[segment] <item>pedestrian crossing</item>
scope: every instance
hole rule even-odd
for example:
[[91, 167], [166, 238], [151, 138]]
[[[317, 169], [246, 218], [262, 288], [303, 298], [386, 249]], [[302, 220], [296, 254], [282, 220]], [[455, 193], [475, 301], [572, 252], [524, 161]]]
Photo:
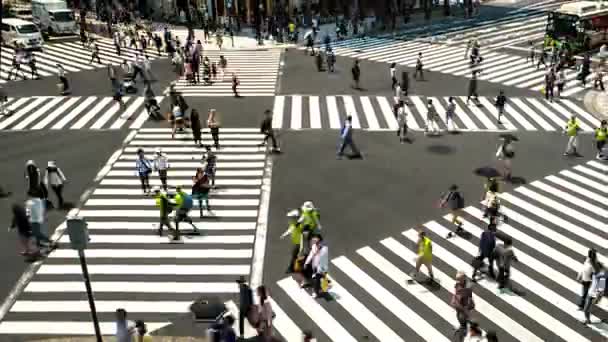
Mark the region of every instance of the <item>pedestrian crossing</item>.
[[[501, 117], [501, 123], [497, 122], [498, 110], [494, 105], [494, 98], [480, 96], [477, 104], [473, 100], [467, 105], [466, 96], [455, 97], [456, 110], [454, 117], [454, 122], [450, 122], [450, 129], [465, 131], [486, 131], [509, 130], [540, 131], [563, 131], [566, 121], [575, 113], [584, 132], [592, 132], [599, 124], [599, 120], [589, 113], [578, 102], [566, 99], [549, 102], [541, 98], [525, 97], [508, 99], [504, 113]], [[277, 129], [340, 129], [347, 115], [353, 116], [353, 128], [372, 130], [397, 130], [398, 124], [393, 113], [394, 98], [383, 96], [318, 96], [291, 95], [287, 96], [275, 96], [273, 112], [273, 127]], [[405, 98], [408, 126], [411, 130], [425, 130], [427, 114], [427, 100], [431, 99], [434, 107], [441, 118], [439, 127], [446, 130], [446, 112], [448, 97], [434, 97], [410, 96]]]
[[[499, 294], [494, 279], [485, 276], [472, 284], [475, 309], [472, 317], [485, 331], [494, 330], [501, 341], [604, 341], [608, 336], [608, 316], [608, 302], [600, 302], [592, 312], [590, 325], [583, 325], [584, 316], [577, 306], [582, 284], [575, 280], [591, 247], [597, 249], [601, 262], [607, 262], [608, 230], [607, 222], [608, 202], [608, 164], [591, 161], [559, 172], [500, 195], [502, 206], [501, 212], [509, 217], [509, 221], [499, 223], [499, 235], [511, 237], [518, 262], [512, 266], [511, 277], [514, 293]], [[482, 205], [470, 205], [463, 210], [463, 228], [469, 236], [445, 237], [454, 228], [449, 214], [421, 225], [433, 242], [433, 271], [437, 284], [410, 281], [416, 262], [417, 229], [409, 229], [348, 254], [330, 258], [329, 273], [332, 283], [329, 300], [313, 299], [291, 276], [278, 280], [272, 291], [274, 300], [281, 308], [276, 310], [275, 331], [287, 341], [297, 341], [302, 330], [312, 330], [320, 341], [361, 341], [365, 340], [392, 341], [452, 341], [458, 322], [450, 302], [454, 289], [456, 271], [465, 271], [469, 278], [472, 273], [471, 260], [478, 255], [478, 238], [487, 225]], [[331, 255], [331, 241], [327, 242]]]
[[[481, 54], [483, 61], [478, 65], [471, 67], [469, 58], [466, 57], [467, 49], [461, 44], [454, 45], [413, 40], [404, 41], [384, 38], [371, 38], [362, 40], [352, 40], [337, 42], [331, 44], [335, 54], [341, 56], [380, 62], [393, 63], [410, 68], [415, 67], [419, 53], [422, 53], [423, 71], [431, 71], [470, 78], [473, 71], [478, 71], [478, 80], [486, 81], [529, 90], [540, 93], [544, 89], [545, 81], [546, 67], [537, 68], [536, 62], [527, 61], [525, 56], [507, 54], [499, 51], [488, 51], [481, 45]], [[592, 86], [590, 81], [585, 88], [576, 78], [577, 72], [573, 69], [566, 69], [563, 97], [578, 95]], [[591, 80], [594, 74], [586, 79]]]
[[[188, 223], [180, 223], [181, 239], [178, 243], [168, 241], [166, 229], [162, 238], [157, 233], [159, 213], [154, 198], [143, 196], [138, 179], [134, 174], [136, 153], [139, 148], [143, 148], [147, 158], [152, 159], [156, 147], [160, 147], [169, 159], [170, 167], [168, 174], [169, 192], [173, 192], [175, 186], [182, 185], [188, 193], [197, 167], [202, 167], [201, 158], [204, 150], [191, 142], [189, 135], [182, 140], [180, 134], [172, 141], [170, 129], [143, 128], [136, 133], [128, 145], [108, 163], [100, 174], [100, 181], [77, 215], [87, 220], [90, 240], [85, 252], [102, 332], [106, 336], [115, 334], [114, 313], [117, 308], [126, 308], [130, 320], [143, 319], [152, 332], [187, 314], [193, 301], [201, 297], [218, 297], [226, 303], [238, 299], [238, 285], [236, 281], [241, 276], [249, 277], [266, 152], [258, 145], [263, 138], [257, 129], [222, 129], [220, 133], [221, 149], [215, 151], [217, 158], [216, 188], [211, 190], [210, 205], [213, 211], [204, 210], [204, 218], [200, 218], [197, 200], [190, 215], [202, 234], [194, 236]], [[65, 234], [59, 239], [60, 247], [49, 255], [0, 324], [0, 340], [14, 334], [41, 335], [93, 335], [93, 330], [77, 252], [69, 248], [69, 236]], [[160, 186], [156, 171], [150, 178], [151, 186]], [[209, 131], [203, 132], [203, 143], [211, 145]]]
[[[91, 62], [91, 57], [92, 51], [84, 47], [81, 43], [76, 41], [47, 44], [43, 47], [43, 51], [33, 53], [36, 58], [36, 64], [38, 73], [41, 77], [57, 75], [57, 64], [61, 64], [67, 73], [93, 70], [99, 68], [105, 67], [109, 64], [115, 65], [119, 65], [125, 60], [135, 62], [135, 57], [139, 50], [133, 48], [123, 47], [121, 50], [121, 55], [118, 55], [112, 40], [105, 38], [98, 38], [96, 42], [99, 49], [99, 55], [101, 64], [96, 61]], [[9, 77], [9, 73], [12, 68], [12, 61], [16, 51], [12, 47], [6, 46], [1, 46], [0, 57], [1, 61], [0, 78], [0, 83], [6, 83]], [[145, 54], [151, 61], [160, 58], [155, 48], [147, 48]], [[22, 63], [21, 68], [22, 74], [30, 80], [31, 75], [31, 70], [28, 65]], [[17, 79], [22, 80], [21, 74], [19, 74]], [[16, 78], [13, 76], [12, 81]]]
[[[50, 96], [35, 96], [33, 97], [10, 98], [5, 107], [12, 115], [0, 116], [0, 131], [5, 130], [17, 131], [24, 130], [35, 130], [48, 129], [52, 130], [71, 129], [104, 129], [115, 130], [128, 128], [133, 129], [141, 128], [147, 120], [148, 116], [143, 97], [123, 97], [124, 109], [111, 97], [88, 96], [78, 97]], [[164, 97], [157, 97], [157, 103], [161, 103]]]
[[[234, 96], [232, 89], [232, 75], [236, 74], [239, 80], [240, 84], [237, 88], [240, 96], [273, 96], [275, 92], [281, 57], [281, 50], [277, 49], [264, 49], [260, 50], [205, 50], [204, 57], [208, 57], [211, 62], [217, 64], [218, 73], [217, 77], [210, 86], [203, 83], [203, 64], [200, 65], [200, 77], [201, 83], [196, 84], [192, 84], [183, 77], [177, 81], [175, 89], [181, 92], [183, 96]], [[219, 65], [219, 60], [222, 55], [227, 59], [227, 67], [224, 76]]]

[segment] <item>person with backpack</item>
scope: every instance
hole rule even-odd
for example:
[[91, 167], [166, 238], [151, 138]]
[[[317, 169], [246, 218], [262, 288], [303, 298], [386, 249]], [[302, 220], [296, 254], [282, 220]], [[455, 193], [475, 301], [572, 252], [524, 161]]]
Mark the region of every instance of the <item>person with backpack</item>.
[[158, 229], [159, 236], [162, 236], [162, 231], [164, 226], [167, 226], [167, 230], [173, 230], [169, 219], [169, 215], [173, 209], [173, 207], [169, 201], [168, 197], [166, 192], [161, 192], [160, 187], [155, 187], [154, 191], [156, 206], [159, 208], [160, 218]]
[[594, 249], [589, 249], [587, 257], [583, 265], [582, 269], [577, 275], [577, 280], [582, 284], [582, 290], [580, 298], [577, 303], [580, 310], [583, 310], [587, 299], [592, 282], [593, 278], [593, 274], [600, 271], [600, 264], [597, 257], [597, 251]]
[[459, 327], [456, 333], [460, 335], [460, 341], [466, 336], [467, 330], [467, 326], [471, 318], [471, 313], [475, 308], [475, 304], [473, 298], [473, 292], [467, 282], [465, 272], [459, 270], [456, 275], [456, 281], [450, 304], [456, 310], [456, 317], [459, 323]]
[[479, 255], [475, 259], [473, 266], [473, 272], [471, 278], [473, 282], [477, 282], [476, 276], [478, 272], [483, 264], [484, 259], [488, 259], [489, 266], [488, 267], [488, 274], [491, 278], [495, 278], [494, 269], [494, 250], [496, 246], [496, 226], [494, 223], [490, 223], [485, 231], [481, 234], [480, 238], [479, 247]]
[[[462, 222], [458, 219], [462, 215], [461, 212], [464, 207], [464, 197], [460, 192], [458, 186], [454, 184], [449, 188], [449, 192], [443, 196], [440, 202], [440, 207], [443, 208], [448, 206], [451, 212], [452, 219], [452, 223], [457, 226], [456, 234], [463, 233]], [[447, 236], [447, 238], [451, 238], [454, 235], [451, 231]]]
[[496, 260], [499, 272], [497, 280], [498, 284], [498, 289], [500, 293], [505, 293], [506, 291], [510, 291], [510, 270], [512, 262], [517, 261], [513, 248], [512, 243], [512, 239], [508, 237], [504, 239], [504, 246], [497, 245], [494, 250], [494, 256]]
[[495, 100], [495, 105], [497, 109], [498, 113], [497, 122], [498, 124], [502, 124], [501, 119], [500, 121], [501, 118], [504, 114], [505, 105], [507, 101], [507, 99], [505, 95], [504, 94], [504, 90], [500, 90], [498, 95]]
[[588, 295], [586, 299], [585, 304], [583, 310], [585, 317], [584, 325], [591, 324], [590, 318], [593, 305], [598, 304], [600, 300], [608, 294], [606, 285], [608, 273], [605, 267], [600, 262], [598, 271], [593, 273], [592, 280]]
[[182, 220], [188, 223], [193, 227], [194, 233], [199, 233], [198, 228], [194, 225], [192, 220], [188, 214], [193, 206], [193, 199], [191, 195], [184, 192], [181, 186], [177, 186], [174, 200], [176, 208], [175, 223], [175, 234], [172, 240], [179, 240], [179, 224]]

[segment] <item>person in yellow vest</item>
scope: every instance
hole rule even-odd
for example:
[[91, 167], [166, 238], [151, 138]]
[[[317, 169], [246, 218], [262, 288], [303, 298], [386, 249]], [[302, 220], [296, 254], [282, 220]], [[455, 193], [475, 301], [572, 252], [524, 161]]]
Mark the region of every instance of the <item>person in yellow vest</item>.
[[322, 229], [320, 221], [320, 214], [318, 208], [315, 208], [314, 204], [310, 200], [303, 203], [301, 210], [301, 214], [298, 222], [302, 225], [303, 229], [307, 230], [312, 233], [318, 233]]
[[291, 235], [291, 239], [292, 245], [290, 262], [288, 267], [286, 273], [292, 273], [296, 272], [298, 267], [295, 267], [295, 263], [301, 255], [301, 253], [303, 250], [303, 226], [298, 222], [299, 214], [298, 209], [290, 211], [287, 215], [289, 225], [287, 230], [282, 234], [280, 238], [283, 239], [288, 235]]
[[581, 155], [577, 152], [578, 141], [578, 131], [581, 129], [575, 115], [571, 115], [573, 116], [567, 121], [565, 129], [568, 136], [568, 141], [566, 149], [563, 156], [571, 156], [569, 155], [577, 156]]
[[597, 152], [596, 159], [601, 159], [601, 156], [602, 150], [605, 146], [608, 134], [608, 121], [606, 120], [602, 120], [600, 126], [595, 131], [595, 136]]
[[429, 237], [427, 237], [425, 232], [421, 229], [418, 233], [417, 249], [416, 266], [416, 270], [411, 274], [411, 278], [415, 281], [422, 265], [423, 265], [427, 268], [430, 282], [434, 282], [434, 278], [432, 268], [432, 242]]

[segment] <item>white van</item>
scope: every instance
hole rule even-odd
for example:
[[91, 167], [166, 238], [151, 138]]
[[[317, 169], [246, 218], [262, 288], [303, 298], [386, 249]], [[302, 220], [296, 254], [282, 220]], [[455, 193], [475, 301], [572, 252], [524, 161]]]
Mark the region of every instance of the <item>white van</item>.
[[34, 23], [38, 24], [41, 30], [47, 32], [51, 35], [58, 34], [75, 34], [77, 31], [76, 23], [73, 11], [69, 8], [64, 0], [32, 0], [32, 12], [34, 20]]
[[5, 44], [13, 46], [15, 42], [22, 44], [25, 48], [32, 49], [41, 49], [44, 43], [41, 33], [38, 27], [31, 22], [15, 18], [7, 18], [2, 21], [1, 27], [2, 41]]

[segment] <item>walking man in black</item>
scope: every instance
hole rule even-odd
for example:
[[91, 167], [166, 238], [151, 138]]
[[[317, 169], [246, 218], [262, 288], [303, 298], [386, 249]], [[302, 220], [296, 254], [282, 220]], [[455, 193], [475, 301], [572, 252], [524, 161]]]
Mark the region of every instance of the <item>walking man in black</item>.
[[264, 118], [261, 124], [260, 130], [264, 137], [263, 142], [258, 146], [265, 146], [270, 138], [272, 141], [272, 152], [280, 152], [280, 148], [278, 146], [276, 138], [274, 134], [272, 123], [272, 113], [270, 110], [266, 110], [264, 114]]
[[28, 64], [30, 68], [31, 72], [31, 78], [34, 79], [40, 79], [40, 77], [37, 70], [35, 55], [32, 54], [29, 59]]
[[360, 70], [359, 61], [357, 60], [355, 60], [354, 64], [351, 70], [354, 83], [354, 89], [360, 89]]
[[92, 52], [91, 57], [90, 63], [91, 65], [96, 58], [98, 64], [101, 64], [101, 61], [99, 55], [99, 48], [96, 42], [93, 42], [92, 46], [91, 47]]

